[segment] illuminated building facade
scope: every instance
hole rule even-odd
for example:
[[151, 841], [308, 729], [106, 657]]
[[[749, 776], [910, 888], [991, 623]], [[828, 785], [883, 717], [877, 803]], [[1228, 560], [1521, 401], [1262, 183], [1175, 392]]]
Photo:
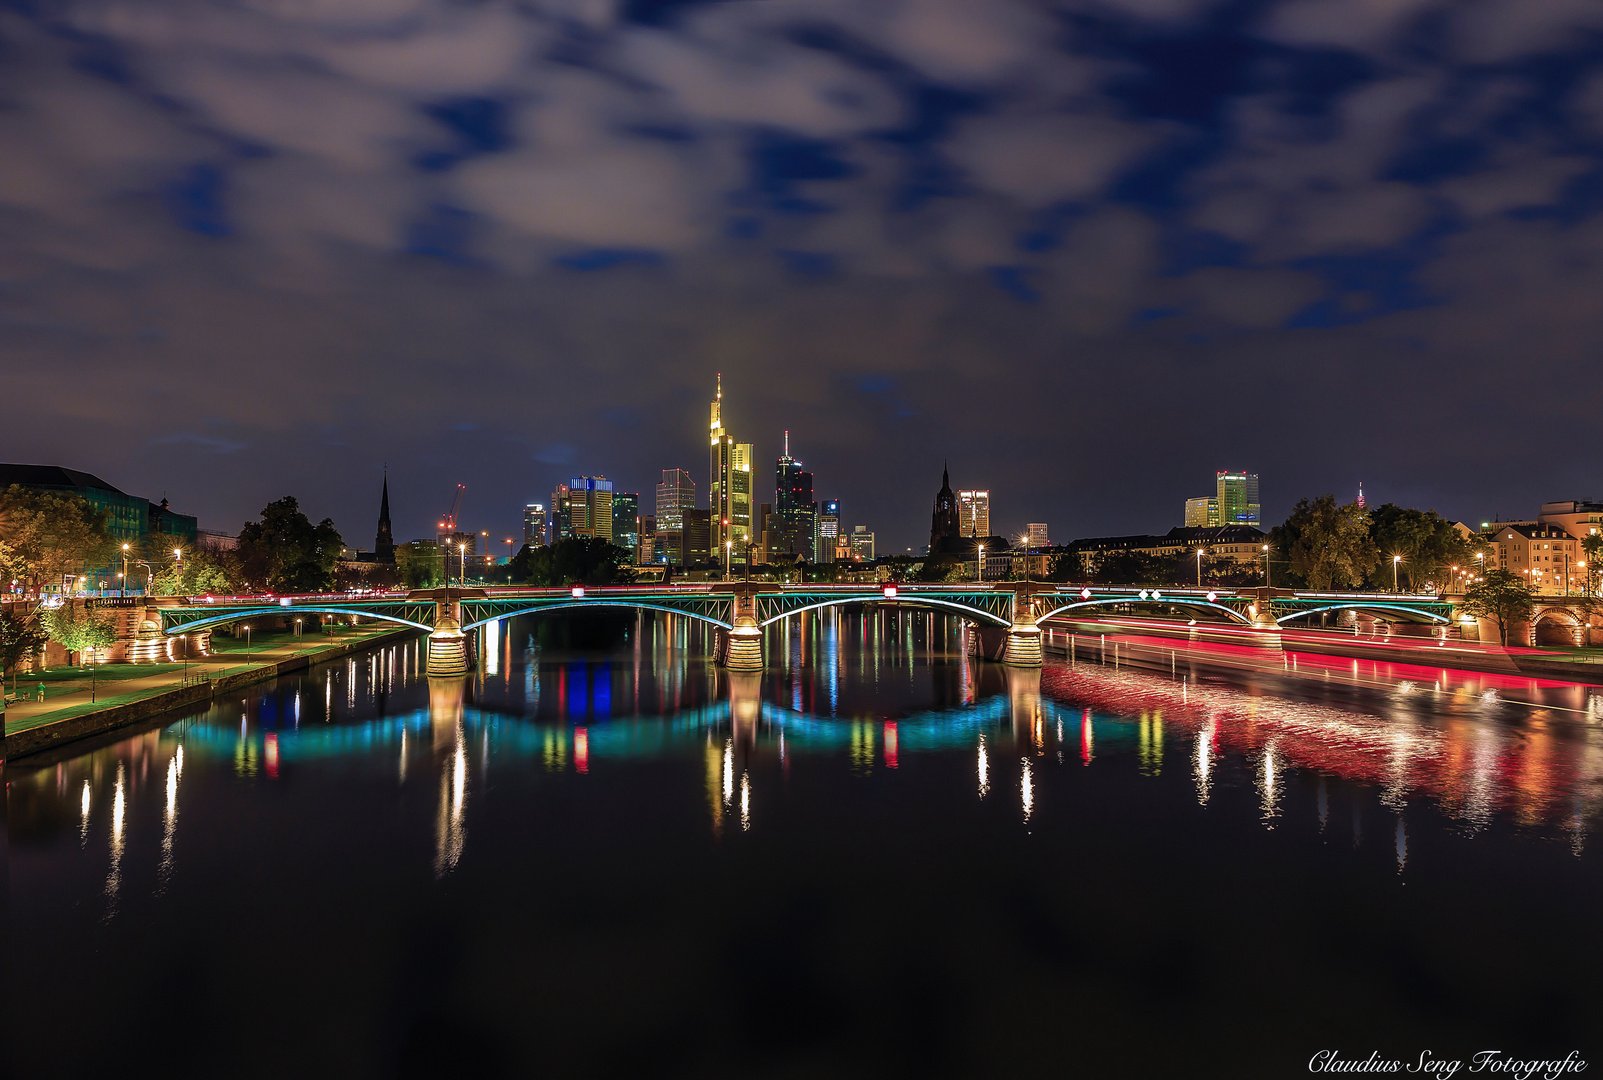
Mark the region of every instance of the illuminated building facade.
[[1208, 528], [1217, 527], [1220, 523], [1219, 500], [1212, 495], [1186, 499], [1183, 526], [1187, 528]]
[[990, 494], [988, 490], [961, 490], [956, 494], [960, 537], [986, 537], [991, 535], [990, 514]]
[[602, 476], [590, 477], [575, 477], [568, 483], [568, 517], [571, 534], [576, 537], [591, 536], [613, 541], [613, 482]]
[[526, 504], [523, 517], [524, 535], [524, 543], [532, 547], [544, 545], [546, 541], [545, 505], [538, 503]]
[[1244, 525], [1258, 527], [1261, 523], [1261, 512], [1259, 492], [1259, 476], [1255, 473], [1221, 471], [1216, 474], [1216, 495], [1220, 526]]
[[1027, 546], [1032, 549], [1045, 548], [1050, 546], [1048, 535], [1048, 525], [1044, 523], [1027, 523], [1026, 528]]
[[783, 455], [776, 463], [775, 486], [776, 537], [770, 543], [772, 552], [813, 557], [819, 507], [813, 495], [813, 474], [805, 470], [802, 463], [790, 456], [786, 430]]
[[722, 559], [727, 545], [731, 562], [745, 562], [745, 547], [752, 538], [752, 473], [753, 444], [736, 442], [724, 426], [721, 414], [721, 374], [719, 374], [715, 399], [710, 406], [710, 471], [709, 480], [710, 544]]
[[614, 492], [612, 498], [612, 537], [614, 544], [628, 552], [632, 558], [636, 555], [640, 540], [639, 509], [639, 494]]
[[551, 502], [551, 522], [549, 542], [553, 544], [562, 539], [572, 538], [573, 534], [571, 525], [569, 485], [559, 484], [553, 491]]
[[818, 519], [818, 529], [815, 544], [814, 562], [829, 562], [834, 560], [838, 540], [840, 536], [840, 500], [828, 500], [823, 503]]
[[853, 530], [849, 539], [849, 547], [853, 558], [860, 561], [873, 561], [875, 557], [875, 534], [864, 525], [856, 525]]

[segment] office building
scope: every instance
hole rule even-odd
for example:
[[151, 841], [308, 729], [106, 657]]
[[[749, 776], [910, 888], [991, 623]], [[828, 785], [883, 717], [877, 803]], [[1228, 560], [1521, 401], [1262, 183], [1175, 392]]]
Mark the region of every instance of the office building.
[[656, 553], [656, 518], [652, 515], [642, 515], [639, 519], [639, 535], [635, 561], [637, 566], [644, 566], [651, 565], [657, 562]]
[[982, 538], [991, 535], [990, 514], [990, 494], [988, 490], [962, 490], [957, 493], [957, 503], [959, 527], [959, 536], [967, 538], [977, 537]]
[[684, 513], [696, 507], [696, 494], [694, 482], [688, 470], [678, 469], [664, 469], [662, 473], [662, 479], [657, 487], [655, 515], [659, 532], [681, 532], [684, 525]]
[[0, 492], [15, 484], [29, 490], [76, 495], [84, 499], [97, 511], [104, 514], [108, 530], [116, 543], [136, 543], [153, 534], [167, 535], [181, 539], [185, 547], [191, 547], [198, 541], [198, 523], [195, 517], [171, 512], [165, 497], [159, 505], [140, 497], [128, 495], [92, 474], [50, 465], [0, 464]]
[[591, 536], [613, 541], [613, 482], [599, 475], [594, 477], [574, 477], [568, 484], [568, 515], [571, 532], [574, 537]]
[[823, 503], [818, 518], [818, 532], [815, 543], [814, 562], [829, 562], [834, 560], [837, 543], [840, 537], [840, 500], [828, 500]]
[[530, 547], [543, 546], [546, 542], [545, 508], [543, 504], [537, 503], [526, 504], [524, 515], [524, 543]]
[[1026, 527], [1027, 547], [1033, 549], [1045, 548], [1050, 546], [1048, 535], [1048, 525], [1044, 523], [1028, 523]]
[[791, 457], [786, 430], [783, 456], [777, 460], [775, 478], [776, 494], [774, 507], [777, 518], [776, 527], [777, 537], [770, 545], [770, 551], [775, 554], [799, 555], [808, 558], [813, 558], [819, 506], [813, 497], [813, 474], [804, 469], [803, 463]]
[[1219, 526], [1219, 500], [1212, 495], [1186, 499], [1183, 526], [1187, 528], [1211, 528]]
[[860, 561], [873, 561], [875, 557], [875, 534], [864, 525], [856, 525], [853, 530], [849, 540], [849, 547], [853, 558]]
[[710, 544], [722, 561], [727, 546], [731, 562], [745, 562], [745, 546], [752, 540], [752, 443], [737, 443], [722, 423], [721, 373], [718, 377], [716, 396], [710, 407], [710, 471], [709, 480]]
[[710, 539], [711, 535], [711, 510], [693, 508], [685, 513], [683, 535], [683, 564], [689, 566], [699, 566], [713, 561]]
[[639, 511], [639, 494], [614, 492], [612, 498], [612, 539], [616, 546], [628, 552], [631, 558], [636, 555], [640, 540]]
[[551, 507], [551, 524], [548, 541], [553, 544], [560, 540], [573, 537], [570, 508], [570, 492], [568, 484], [559, 484], [552, 494]]
[[1216, 495], [1219, 511], [1219, 526], [1243, 525], [1258, 527], [1261, 521], [1261, 511], [1259, 493], [1259, 476], [1255, 473], [1221, 471], [1216, 474]]

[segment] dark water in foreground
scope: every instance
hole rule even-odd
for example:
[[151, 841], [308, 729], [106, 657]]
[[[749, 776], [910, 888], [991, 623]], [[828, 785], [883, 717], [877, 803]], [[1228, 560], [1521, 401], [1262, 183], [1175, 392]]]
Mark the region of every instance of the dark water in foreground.
[[16, 1076], [763, 1076], [1110, 1075], [1305, 1076], [1313, 1054], [1463, 1057], [1487, 1049], [1600, 1059], [1603, 730], [1572, 692], [1515, 703], [1483, 687], [1351, 691], [1236, 674], [1229, 681], [1052, 661], [1039, 677], [966, 660], [943, 619], [889, 612], [829, 616], [771, 641], [767, 674], [733, 678], [703, 662], [701, 632], [683, 620], [600, 616], [563, 623], [511, 622], [472, 682], [433, 685], [417, 674], [416, 644], [313, 670], [100, 750], [7, 767], [10, 909], [5, 1061]]

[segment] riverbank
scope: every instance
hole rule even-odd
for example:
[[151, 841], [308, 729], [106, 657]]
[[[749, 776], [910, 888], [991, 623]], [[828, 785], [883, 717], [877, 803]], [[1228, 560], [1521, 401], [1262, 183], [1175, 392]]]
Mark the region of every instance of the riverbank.
[[369, 632], [350, 633], [334, 643], [286, 643], [253, 650], [245, 664], [233, 649], [189, 664], [186, 678], [172, 679], [172, 664], [150, 675], [137, 666], [118, 664], [133, 676], [129, 678], [108, 677], [104, 668], [97, 673], [96, 701], [71, 700], [71, 695], [15, 703], [5, 712], [3, 758], [11, 760], [145, 721], [170, 711], [188, 707], [247, 686], [270, 680], [379, 645], [417, 635], [417, 630], [377, 628]]

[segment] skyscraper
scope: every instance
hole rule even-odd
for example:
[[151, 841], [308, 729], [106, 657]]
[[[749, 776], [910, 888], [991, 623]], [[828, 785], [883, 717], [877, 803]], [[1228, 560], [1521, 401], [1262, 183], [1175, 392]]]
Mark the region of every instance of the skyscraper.
[[549, 540], [553, 544], [560, 540], [570, 538], [574, 535], [572, 529], [570, 507], [570, 492], [568, 484], [559, 484], [553, 492], [551, 503], [551, 526]]
[[546, 541], [545, 536], [545, 508], [543, 504], [537, 503], [526, 504], [524, 515], [524, 543], [532, 547], [544, 545]]
[[812, 557], [818, 511], [818, 505], [813, 496], [813, 474], [803, 469], [803, 463], [790, 456], [786, 430], [783, 455], [776, 462], [776, 491], [775, 510], [778, 521], [778, 537], [775, 551]]
[[632, 559], [636, 554], [640, 539], [639, 520], [639, 493], [615, 493], [612, 497], [612, 537], [614, 545], [628, 552]]
[[814, 562], [824, 563], [833, 561], [840, 528], [840, 500], [828, 500], [823, 503], [818, 520], [818, 530], [815, 542]]
[[735, 442], [733, 436], [724, 428], [721, 415], [721, 372], [718, 377], [716, 396], [710, 407], [710, 474], [709, 479], [710, 545], [718, 559], [723, 559], [727, 545], [730, 559], [734, 562], [745, 562], [745, 545], [750, 541], [752, 525], [752, 487], [751, 468], [753, 444]]
[[656, 515], [658, 531], [681, 531], [683, 527], [683, 515], [685, 511], [695, 508], [696, 502], [695, 486], [690, 473], [682, 469], [664, 469], [662, 473], [662, 481], [657, 485]]
[[570, 527], [573, 536], [593, 536], [611, 541], [613, 537], [613, 482], [599, 475], [595, 477], [576, 477], [570, 480], [568, 487], [568, 506]]
[[1026, 526], [1027, 546], [1032, 549], [1046, 548], [1050, 546], [1048, 535], [1048, 523], [1028, 523]]
[[872, 561], [876, 558], [875, 549], [875, 534], [864, 525], [856, 525], [850, 537], [850, 545], [854, 558], [863, 561]]
[[990, 535], [990, 509], [989, 500], [990, 494], [988, 490], [963, 490], [958, 492], [958, 509], [959, 535], [963, 537], [986, 537]]
[[1216, 473], [1216, 494], [1220, 519], [1219, 524], [1223, 526], [1243, 524], [1257, 527], [1261, 521], [1259, 490], [1259, 476], [1255, 473], [1221, 471]]

